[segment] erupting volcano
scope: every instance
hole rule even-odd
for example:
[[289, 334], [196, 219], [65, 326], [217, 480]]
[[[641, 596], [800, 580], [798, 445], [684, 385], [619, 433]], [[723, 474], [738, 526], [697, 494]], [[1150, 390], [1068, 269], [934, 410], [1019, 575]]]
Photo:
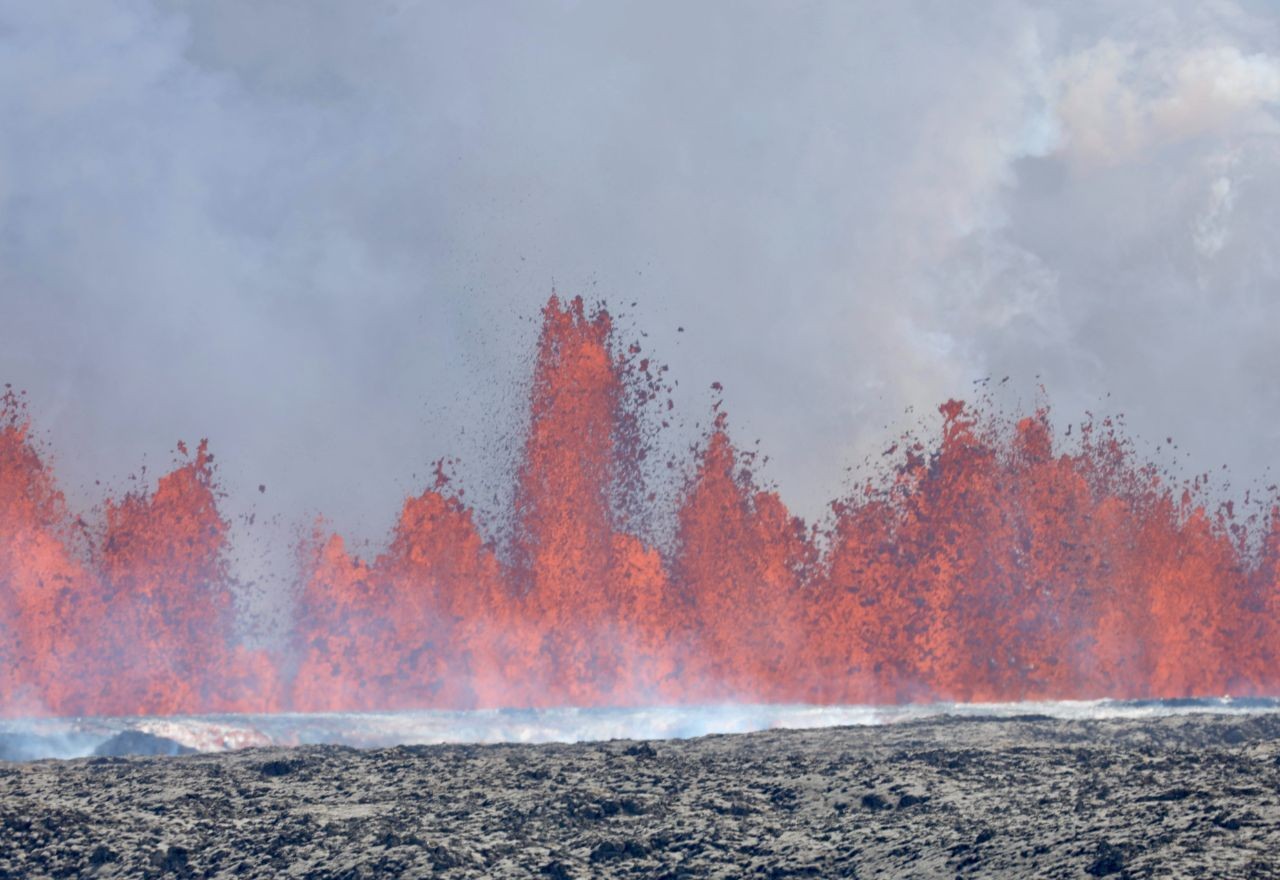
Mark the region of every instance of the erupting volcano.
[[[1069, 450], [1058, 448], [1046, 408], [1014, 421], [958, 401], [943, 403], [940, 436], [900, 439], [885, 456], [890, 465], [861, 479], [818, 527], [808, 527], [756, 481], [720, 404], [691, 462], [665, 462], [670, 487], [655, 486], [657, 441], [671, 407], [664, 371], [621, 341], [607, 311], [552, 297], [545, 309], [511, 511], [488, 532], [440, 467], [434, 485], [406, 501], [386, 548], [372, 559], [358, 558], [320, 523], [299, 548], [294, 607], [287, 643], [270, 650], [245, 648], [228, 566], [227, 523], [218, 510], [213, 458], [204, 442], [150, 491], [107, 501], [103, 521], [92, 526], [70, 509], [32, 433], [25, 399], [6, 392], [0, 414], [0, 712], [9, 715], [116, 715], [243, 711], [642, 705], [726, 700], [821, 703], [1167, 697], [1280, 693], [1280, 507], [1248, 519], [1211, 504], [1198, 482], [1183, 486], [1138, 460], [1112, 422], [1083, 426]], [[676, 497], [672, 512], [654, 499]]]

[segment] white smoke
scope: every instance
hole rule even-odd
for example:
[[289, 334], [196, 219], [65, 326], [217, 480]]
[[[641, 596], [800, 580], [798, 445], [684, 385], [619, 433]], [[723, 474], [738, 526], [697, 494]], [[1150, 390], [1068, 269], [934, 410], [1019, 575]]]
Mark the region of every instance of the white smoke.
[[943, 703], [899, 706], [833, 706], [737, 704], [604, 709], [570, 708], [529, 710], [429, 711], [210, 716], [159, 718], [0, 720], [0, 761], [82, 757], [120, 733], [134, 730], [201, 752], [217, 752], [245, 748], [315, 744], [338, 744], [364, 748], [455, 743], [530, 743], [676, 739], [777, 729], [807, 729], [894, 724], [947, 716], [972, 719], [1041, 717], [1066, 720], [1143, 719], [1187, 714], [1244, 715], [1280, 711], [1280, 701], [1223, 698], [1173, 701], [1054, 701], [976, 704]]
[[1219, 137], [1227, 133], [1275, 135], [1278, 122], [1268, 109], [1280, 99], [1280, 59], [1263, 53], [1245, 54], [1236, 46], [1193, 48], [1180, 51], [1144, 51], [1142, 45], [1105, 39], [1060, 61], [1057, 74], [1059, 93], [1055, 108], [1063, 133], [1062, 154], [1079, 164], [1111, 165], [1142, 160], [1143, 155], [1204, 136]]

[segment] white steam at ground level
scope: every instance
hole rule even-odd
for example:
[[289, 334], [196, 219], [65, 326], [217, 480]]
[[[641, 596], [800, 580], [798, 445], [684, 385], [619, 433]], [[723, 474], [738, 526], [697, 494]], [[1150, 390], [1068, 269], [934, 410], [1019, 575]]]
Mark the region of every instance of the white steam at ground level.
[[1005, 718], [1048, 718], [1065, 720], [1138, 719], [1190, 714], [1245, 715], [1280, 712], [1280, 698], [1054, 701], [1003, 703], [939, 703], [895, 706], [829, 706], [766, 704], [736, 704], [627, 708], [572, 708], [453, 711], [432, 710], [377, 713], [302, 713], [121, 718], [77, 718], [21, 719], [0, 721], [0, 760], [63, 759], [123, 753], [119, 743], [135, 743], [130, 753], [173, 754], [179, 751], [218, 752], [242, 748], [328, 744], [373, 748], [400, 745], [580, 742], [622, 739], [657, 740], [780, 729], [795, 729], [892, 724], [945, 716], [982, 720]]

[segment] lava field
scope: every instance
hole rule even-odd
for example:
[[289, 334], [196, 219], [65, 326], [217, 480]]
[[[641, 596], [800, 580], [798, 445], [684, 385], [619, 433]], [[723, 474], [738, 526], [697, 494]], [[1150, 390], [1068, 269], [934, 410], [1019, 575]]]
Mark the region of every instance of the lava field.
[[364, 750], [335, 746], [251, 750], [175, 757], [103, 757], [0, 765], [0, 877], [539, 877], [1023, 877], [1280, 877], [1280, 715], [1242, 717], [1189, 715], [1144, 719], [1060, 720], [1037, 716], [979, 719], [939, 718], [880, 726], [768, 732], [667, 741], [616, 741], [578, 744], [414, 746]]

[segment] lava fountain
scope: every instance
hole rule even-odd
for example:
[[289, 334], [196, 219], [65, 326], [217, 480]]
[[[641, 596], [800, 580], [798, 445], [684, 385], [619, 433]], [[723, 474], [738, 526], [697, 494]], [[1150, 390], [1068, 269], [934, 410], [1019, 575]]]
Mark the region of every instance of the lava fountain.
[[384, 551], [359, 559], [320, 520], [298, 548], [294, 610], [286, 643], [270, 651], [246, 648], [237, 635], [250, 628], [236, 604], [212, 455], [203, 441], [151, 490], [107, 500], [103, 524], [92, 526], [70, 509], [32, 432], [26, 400], [10, 390], [0, 400], [0, 715], [113, 715], [678, 704], [726, 701], [834, 704], [1184, 697], [1280, 693], [1280, 503], [1272, 500], [1269, 515], [1237, 518], [1231, 505], [1212, 507], [1199, 480], [1184, 485], [1139, 462], [1116, 423], [1085, 424], [1071, 449], [1057, 448], [1047, 407], [1014, 421], [959, 401], [946, 401], [937, 437], [900, 437], [881, 468], [836, 500], [822, 527], [808, 527], [754, 479], [753, 456], [736, 448], [721, 404], [690, 462], [669, 462], [675, 538], [655, 539], [654, 435], [671, 405], [662, 373], [634, 344], [623, 345], [607, 311], [552, 297], [545, 308], [529, 395], [529, 419], [503, 536], [492, 538], [440, 466], [433, 484], [404, 505]]

